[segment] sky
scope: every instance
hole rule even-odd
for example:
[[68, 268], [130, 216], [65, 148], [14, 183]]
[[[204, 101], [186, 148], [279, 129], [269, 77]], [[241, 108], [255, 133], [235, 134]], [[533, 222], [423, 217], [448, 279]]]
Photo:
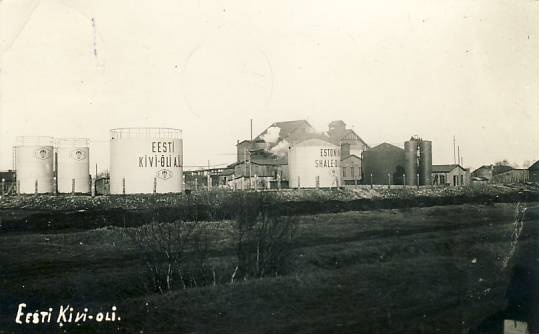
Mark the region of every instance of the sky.
[[222, 166], [235, 162], [235, 141], [249, 138], [251, 118], [255, 136], [276, 121], [305, 119], [322, 132], [330, 121], [341, 119], [371, 146], [386, 142], [401, 146], [414, 134], [433, 142], [433, 164], [453, 163], [453, 135], [460, 149], [464, 166], [472, 168], [506, 159], [518, 165], [539, 159], [538, 28], [539, 2], [522, 0], [426, 1], [332, 1], [310, 0], [236, 1], [30, 0], [1, 0], [0, 5], [0, 170], [12, 168], [12, 147], [17, 136], [87, 137], [91, 139], [91, 170], [108, 168], [109, 129], [120, 127], [171, 127], [183, 129], [184, 166]]

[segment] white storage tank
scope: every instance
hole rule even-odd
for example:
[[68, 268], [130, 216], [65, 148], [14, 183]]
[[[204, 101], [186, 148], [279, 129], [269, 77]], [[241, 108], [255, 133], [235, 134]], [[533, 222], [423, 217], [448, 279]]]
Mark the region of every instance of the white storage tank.
[[89, 141], [85, 138], [62, 138], [56, 140], [57, 154], [56, 159], [57, 182], [58, 192], [63, 193], [88, 193], [90, 190], [89, 167]]
[[18, 194], [50, 193], [53, 191], [53, 137], [30, 136], [16, 137], [16, 145], [14, 148], [16, 175]]
[[295, 144], [289, 149], [288, 156], [289, 180], [289, 187], [294, 188], [337, 187], [342, 185], [341, 170], [341, 153], [339, 147], [327, 141], [316, 138], [312, 138]]
[[168, 128], [120, 128], [111, 130], [110, 149], [110, 194], [161, 193], [178, 193], [183, 191], [183, 144], [181, 136], [181, 130]]

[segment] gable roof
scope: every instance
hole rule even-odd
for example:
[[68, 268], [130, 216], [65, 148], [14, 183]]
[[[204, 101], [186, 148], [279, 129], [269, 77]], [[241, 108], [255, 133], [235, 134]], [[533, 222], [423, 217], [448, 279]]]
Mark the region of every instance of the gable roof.
[[492, 167], [492, 165], [483, 165], [479, 167], [472, 172], [473, 173], [475, 173], [482, 169], [491, 169]]
[[250, 143], [251, 141], [247, 139], [242, 141], [237, 143], [236, 146], [238, 146], [244, 143]]
[[493, 175], [495, 175], [507, 172], [514, 169], [512, 168], [514, 167], [503, 165], [494, 165], [493, 168]]
[[361, 158], [354, 154], [351, 154], [345, 158], [342, 158], [342, 161], [353, 158], [360, 160], [361, 160]]
[[496, 175], [500, 174], [505, 173], [514, 169], [516, 169], [512, 167], [507, 165], [483, 165], [476, 169], [475, 169], [473, 173], [475, 173], [482, 169], [485, 169], [492, 170], [492, 175]]
[[317, 132], [308, 121], [304, 120], [295, 120], [293, 121], [276, 122], [272, 124], [256, 137], [255, 140], [263, 140], [263, 137], [267, 134], [269, 129], [276, 127], [280, 128], [279, 138], [276, 142], [286, 138], [288, 142], [292, 138], [296, 140], [301, 138], [307, 133], [312, 133]]
[[364, 140], [362, 140], [360, 136], [355, 133], [355, 131], [351, 129], [345, 129], [343, 130], [339, 130], [329, 131], [328, 134], [330, 141], [337, 145], [340, 145], [341, 141], [346, 139], [351, 140], [356, 140], [361, 142], [368, 149], [369, 147]]
[[361, 158], [354, 154], [352, 154], [346, 157], [341, 159], [342, 162], [343, 160], [343, 162], [350, 159], [356, 159], [361, 161]]
[[378, 145], [367, 150], [366, 152], [373, 151], [393, 150], [397, 150], [405, 152], [404, 151], [404, 149], [388, 143], [385, 143], [385, 142]]
[[446, 164], [444, 165], [432, 165], [432, 172], [442, 173], [446, 172], [446, 173], [451, 171], [458, 167], [462, 169], [463, 170], [467, 170], [461, 166], [457, 164]]
[[532, 170], [535, 171], [539, 170], [539, 160], [538, 160], [529, 167], [528, 170]]

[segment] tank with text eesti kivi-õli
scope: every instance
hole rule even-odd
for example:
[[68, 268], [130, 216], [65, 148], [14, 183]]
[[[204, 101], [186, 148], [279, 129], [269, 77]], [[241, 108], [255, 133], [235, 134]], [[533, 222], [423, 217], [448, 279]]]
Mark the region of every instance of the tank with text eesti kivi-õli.
[[110, 194], [160, 193], [178, 193], [183, 191], [183, 142], [181, 136], [181, 130], [170, 128], [119, 128], [110, 130]]

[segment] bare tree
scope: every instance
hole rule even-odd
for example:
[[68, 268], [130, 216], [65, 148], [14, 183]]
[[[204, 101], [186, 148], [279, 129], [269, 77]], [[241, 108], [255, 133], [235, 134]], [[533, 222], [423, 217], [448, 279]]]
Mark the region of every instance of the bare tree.
[[233, 275], [233, 279], [237, 276], [244, 279], [251, 278], [258, 278], [271, 275], [281, 275], [287, 272], [292, 259], [293, 244], [297, 230], [296, 218], [292, 216], [280, 216], [276, 214], [275, 206], [277, 202], [272, 196], [265, 194], [248, 194], [240, 196], [235, 204], [237, 208], [236, 214], [237, 234], [237, 252], [238, 266]]
[[126, 233], [129, 239], [139, 251], [144, 259], [145, 267], [144, 281], [149, 284], [148, 288], [161, 294], [176, 288], [185, 288], [206, 284], [208, 273], [208, 232], [204, 224], [196, 222], [187, 222], [179, 221], [171, 223], [155, 222], [136, 228], [127, 229]]

